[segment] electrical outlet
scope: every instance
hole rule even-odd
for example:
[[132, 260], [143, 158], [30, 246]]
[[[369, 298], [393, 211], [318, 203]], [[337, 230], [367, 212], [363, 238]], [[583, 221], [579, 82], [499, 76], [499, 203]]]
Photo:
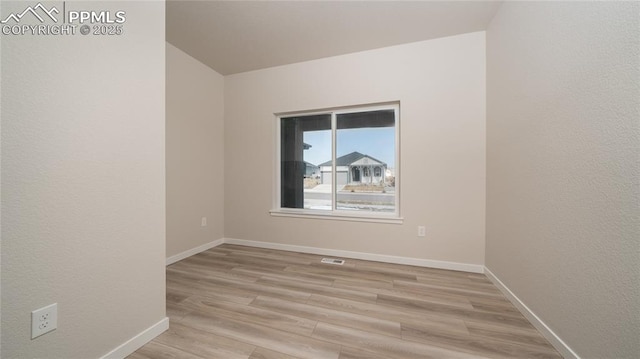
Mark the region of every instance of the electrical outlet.
[[201, 226], [203, 227], [207, 226], [207, 217], [202, 217], [201, 222]]
[[418, 226], [418, 237], [425, 237], [426, 235], [426, 230], [425, 226]]
[[32, 334], [31, 339], [34, 339], [57, 328], [57, 302], [48, 306], [35, 310], [31, 312], [32, 328]]

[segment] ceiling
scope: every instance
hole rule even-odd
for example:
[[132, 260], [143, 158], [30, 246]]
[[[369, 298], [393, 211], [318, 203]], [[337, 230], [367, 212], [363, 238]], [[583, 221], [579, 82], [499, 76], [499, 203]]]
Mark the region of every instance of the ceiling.
[[485, 30], [501, 3], [497, 1], [200, 1], [168, 0], [166, 4], [166, 37], [168, 42], [184, 51], [221, 74], [226, 75], [378, 48], [471, 32]]

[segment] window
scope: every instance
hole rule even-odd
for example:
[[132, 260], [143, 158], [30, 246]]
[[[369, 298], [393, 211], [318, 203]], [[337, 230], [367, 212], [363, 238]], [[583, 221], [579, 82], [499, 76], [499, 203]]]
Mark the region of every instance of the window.
[[399, 106], [394, 104], [360, 107], [354, 107], [300, 114], [277, 115], [278, 139], [278, 173], [274, 214], [314, 215], [357, 218], [361, 217], [382, 219], [399, 217], [398, 159], [398, 122]]

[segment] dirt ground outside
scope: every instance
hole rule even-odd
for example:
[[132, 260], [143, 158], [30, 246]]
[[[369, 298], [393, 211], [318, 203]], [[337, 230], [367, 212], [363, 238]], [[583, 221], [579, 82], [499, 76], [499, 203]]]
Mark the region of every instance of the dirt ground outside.
[[319, 183], [320, 185], [320, 180], [315, 178], [304, 178], [304, 188], [306, 189], [310, 189], [316, 187]]
[[383, 185], [375, 184], [360, 184], [356, 185], [345, 185], [343, 189], [343, 191], [354, 192], [380, 193], [384, 193], [385, 189]]

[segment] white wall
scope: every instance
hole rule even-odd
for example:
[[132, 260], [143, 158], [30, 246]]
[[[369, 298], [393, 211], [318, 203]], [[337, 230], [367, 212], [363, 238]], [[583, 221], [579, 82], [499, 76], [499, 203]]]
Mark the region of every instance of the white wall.
[[640, 151], [640, 36], [640, 2], [504, 2], [487, 31], [488, 93], [487, 142], [487, 267], [580, 356], [586, 358], [636, 358], [640, 352], [640, 207], [640, 168], [638, 158]]
[[[480, 265], [484, 264], [485, 200], [485, 33], [477, 32], [468, 34], [318, 60], [234, 75], [225, 77], [225, 236], [230, 238], [409, 257]], [[272, 206], [275, 156], [275, 126], [274, 113], [390, 101], [401, 102], [401, 208], [404, 225], [273, 217], [268, 213]], [[427, 238], [417, 238], [417, 225], [427, 226]]]
[[[95, 358], [103, 355], [165, 318], [165, 160], [164, 87], [165, 55], [163, 2], [67, 2], [67, 8], [72, 6], [89, 10], [125, 10], [128, 16], [122, 36], [102, 37], [92, 35], [19, 37], [2, 35], [1, 72], [2, 230], [2, 358]], [[34, 340], [30, 339], [30, 311], [58, 302], [58, 329]], [[3, 2], [2, 13], [25, 10], [25, 2]]]
[[[167, 192], [167, 257], [175, 256], [224, 237], [224, 147], [223, 76], [204, 65], [167, 42], [166, 59], [167, 63], [166, 76], [166, 170]], [[201, 227], [201, 217], [207, 217], [207, 226]]]

